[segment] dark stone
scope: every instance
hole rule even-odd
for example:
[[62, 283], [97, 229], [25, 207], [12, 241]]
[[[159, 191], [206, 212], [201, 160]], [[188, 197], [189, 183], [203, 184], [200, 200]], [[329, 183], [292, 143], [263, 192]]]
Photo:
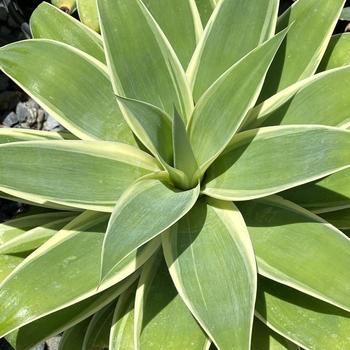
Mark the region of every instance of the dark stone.
[[11, 112], [4, 118], [3, 123], [3, 125], [7, 127], [11, 127], [19, 123], [18, 117], [15, 112]]

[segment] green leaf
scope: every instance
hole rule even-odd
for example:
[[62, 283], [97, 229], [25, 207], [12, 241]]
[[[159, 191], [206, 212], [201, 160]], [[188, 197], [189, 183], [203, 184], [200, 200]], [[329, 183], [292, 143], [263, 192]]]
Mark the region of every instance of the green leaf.
[[20, 237], [28, 231], [36, 228], [37, 227], [44, 227], [48, 224], [54, 221], [71, 217], [74, 213], [64, 212], [50, 212], [46, 213], [42, 213], [33, 215], [30, 215], [12, 219], [0, 224], [0, 247], [16, 238]]
[[[335, 69], [319, 74], [295, 84], [275, 95], [253, 109], [248, 117], [250, 121], [247, 128], [253, 128], [259, 126], [304, 124], [313, 124], [345, 127], [350, 124], [350, 119], [348, 111], [350, 108], [350, 104], [348, 96], [350, 92], [350, 87], [348, 87], [348, 82], [350, 78], [350, 66]], [[343, 88], [339, 89], [340, 85]]]
[[296, 344], [310, 350], [342, 350], [350, 348], [350, 339], [349, 334], [350, 322], [349, 313], [335, 307], [322, 301], [267, 279], [260, 278], [256, 306], [256, 312], [259, 318], [265, 322], [271, 328], [291, 340]]
[[102, 40], [101, 37], [77, 20], [76, 19], [53, 6], [43, 1], [35, 10], [32, 15], [30, 21], [30, 26], [34, 39], [50, 39], [62, 42], [77, 48], [86, 53], [94, 57], [103, 63], [105, 63], [105, 59]]
[[132, 279], [127, 279], [115, 285], [105, 291], [58, 311], [43, 317], [20, 328], [17, 332], [14, 347], [18, 350], [29, 350], [39, 343], [50, 337], [60, 333], [70, 328], [76, 324], [89, 317], [97, 312], [112, 301], [127, 288], [130, 286], [133, 281]]
[[317, 181], [300, 186], [281, 193], [283, 197], [292, 201], [316, 213], [320, 213], [337, 210], [350, 207], [350, 169], [345, 169]]
[[190, 142], [187, 134], [186, 127], [183, 122], [177, 111], [175, 109], [174, 114], [172, 128], [173, 149], [174, 153], [174, 167], [179, 170], [185, 173], [188, 179], [190, 186], [194, 184], [196, 181], [195, 175], [198, 169], [197, 163], [193, 153], [192, 146]]
[[64, 213], [60, 219], [56, 220], [51, 219], [51, 221], [45, 222], [36, 227], [29, 230], [25, 230], [24, 232], [20, 229], [19, 229], [22, 233], [4, 241], [0, 245], [0, 254], [15, 254], [33, 251], [34, 250], [44, 243], [78, 215], [76, 213]]
[[[275, 0], [222, 0], [217, 6], [207, 25], [190, 63], [187, 73], [193, 92], [194, 99], [197, 101], [206, 90], [228, 69], [260, 44], [274, 35], [279, 1]], [[201, 4], [206, 7], [209, 4]], [[250, 28], [246, 31], [242, 28]]]
[[160, 109], [150, 104], [140, 101], [117, 96], [117, 99], [120, 104], [127, 122], [131, 129], [148, 150], [163, 163], [165, 162], [171, 164], [173, 159], [172, 136], [172, 120], [170, 116]]
[[130, 288], [119, 297], [113, 318], [111, 331], [110, 334], [109, 350], [135, 350], [134, 339], [134, 300], [135, 294], [133, 289]]
[[160, 108], [171, 116], [174, 106], [186, 120], [192, 112], [193, 103], [190, 91], [186, 81], [185, 74], [179, 61], [169, 43], [153, 18], [140, 0], [127, 1], [119, 0], [98, 0], [99, 11], [101, 20], [101, 27], [109, 69], [111, 74], [114, 90], [116, 94], [144, 101]]
[[[344, 0], [330, 0], [326, 1], [312, 0], [299, 0], [292, 5], [279, 19], [277, 25], [277, 32], [294, 23], [287, 35], [286, 40], [277, 53], [266, 78], [260, 101], [264, 100], [285, 88], [300, 80], [304, 79], [314, 74], [321, 60], [345, 2]], [[314, 14], [311, 21], [310, 14]]]
[[75, 137], [69, 133], [65, 132], [57, 132], [37, 130], [26, 129], [0, 128], [0, 144], [22, 141], [51, 140], [55, 140], [74, 139]]
[[95, 212], [85, 212], [78, 217], [52, 238], [27, 258], [0, 284], [0, 338], [16, 329], [47, 315], [77, 303], [90, 297], [129, 277], [132, 283], [137, 278], [137, 274], [133, 274], [154, 252], [159, 246], [159, 241], [153, 241], [143, 248], [136, 251], [115, 268], [115, 273], [101, 285], [99, 281], [100, 273], [100, 258], [103, 240], [109, 215]]
[[81, 350], [102, 349], [107, 348], [108, 344], [109, 337], [115, 306], [115, 302], [111, 303], [100, 310], [92, 317], [86, 332]]
[[146, 263], [141, 274], [135, 300], [135, 312], [136, 324], [135, 336], [139, 342], [134, 349], [151, 350], [155, 349], [162, 350], [176, 350], [180, 349], [193, 350], [201, 350], [208, 349], [210, 342], [180, 297], [172, 281], [163, 257], [158, 254], [155, 258]]
[[350, 208], [346, 208], [348, 209], [344, 209], [331, 212], [327, 212], [319, 215], [323, 218], [323, 219], [330, 223], [339, 229], [344, 230], [350, 229]]
[[350, 311], [350, 273], [349, 269], [350, 261], [350, 240], [338, 230], [314, 214], [290, 202], [277, 197], [271, 197], [255, 201], [241, 202], [238, 207], [242, 214], [247, 225], [254, 248], [260, 274], [344, 309]]
[[323, 71], [344, 66], [350, 64], [350, 56], [349, 52], [350, 48], [350, 33], [343, 33], [332, 36], [326, 51], [318, 68], [318, 71]]
[[293, 344], [289, 341], [278, 334], [268, 327], [262, 322], [255, 318], [254, 322], [252, 340], [252, 350], [299, 350], [299, 347]]
[[170, 228], [169, 232], [163, 235], [163, 249], [172, 279], [182, 299], [208, 335], [218, 348], [248, 350], [250, 346], [256, 288], [256, 268], [254, 254], [246, 227], [242, 217], [232, 203], [202, 198], [186, 216]]
[[87, 319], [76, 325], [70, 329], [65, 332], [64, 333], [60, 341], [59, 345], [58, 350], [81, 350], [82, 348], [83, 343], [86, 331], [88, 327], [90, 321], [91, 320]]
[[137, 182], [126, 191], [118, 201], [114, 209], [109, 222], [103, 245], [102, 258], [101, 279], [103, 280], [113, 272], [116, 266], [141, 246], [155, 237], [168, 228], [189, 211], [196, 201], [199, 194], [199, 186], [193, 189], [185, 191], [178, 191], [160, 180], [151, 178], [141, 180]]
[[10, 255], [0, 254], [0, 283], [22, 262], [26, 256], [25, 254], [23, 255]]
[[318, 179], [346, 168], [350, 166], [350, 131], [332, 127], [308, 125], [302, 126], [284, 126], [270, 127], [247, 131], [239, 134], [233, 139], [231, 145], [225, 152], [208, 170], [206, 180], [205, 194], [216, 198], [228, 200], [247, 200], [262, 197]]
[[26, 92], [67, 129], [79, 138], [90, 140], [98, 139], [124, 142], [131, 144], [135, 144], [133, 136], [126, 124], [114, 96], [110, 81], [105, 66], [97, 60], [83, 52], [63, 43], [45, 39], [37, 39], [18, 42], [0, 48], [0, 68]]
[[77, 2], [77, 8], [80, 20], [83, 23], [90, 28], [96, 32], [100, 32], [99, 19], [97, 7], [96, 0], [76, 0]]
[[202, 24], [203, 24], [204, 27], [207, 23], [215, 7], [216, 0], [195, 0], [196, 4], [197, 7], [200, 14]]
[[176, 53], [183, 67], [186, 68], [196, 47], [197, 42], [202, 34], [203, 30], [199, 13], [194, 0], [161, 0], [143, 0], [143, 2], [163, 31]]
[[79, 208], [85, 208], [100, 211], [111, 211], [120, 194], [132, 183], [140, 177], [151, 172], [157, 171], [158, 166], [153, 158], [144, 152], [128, 145], [108, 142], [64, 141], [33, 141], [31, 142], [22, 142], [0, 145], [0, 165], [2, 169], [0, 176], [0, 188], [3, 192], [41, 204], [48, 201]]
[[251, 52], [225, 72], [202, 96], [196, 105], [189, 126], [189, 137], [196, 158], [201, 168], [201, 175], [218, 156], [228, 144], [237, 131], [249, 109], [253, 107], [260, 91], [265, 75], [270, 64], [287, 31], [287, 29]]

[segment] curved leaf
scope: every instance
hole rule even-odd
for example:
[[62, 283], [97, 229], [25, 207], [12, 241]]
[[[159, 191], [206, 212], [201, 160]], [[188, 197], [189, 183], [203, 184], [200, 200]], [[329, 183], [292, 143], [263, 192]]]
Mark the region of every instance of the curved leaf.
[[274, 125], [313, 124], [336, 126], [345, 126], [349, 124], [350, 118], [348, 111], [350, 107], [349, 96], [350, 90], [348, 83], [350, 76], [350, 66], [336, 69], [319, 74], [294, 85], [282, 91], [254, 108], [248, 117], [251, 121], [248, 125], [249, 128]]
[[43, 1], [35, 10], [32, 15], [30, 21], [30, 27], [34, 38], [39, 39], [50, 39], [62, 42], [77, 48], [96, 58], [103, 63], [105, 63], [105, 59], [103, 47], [102, 38], [79, 21], [53, 6]]
[[[326, 1], [312, 0], [299, 0], [286, 10], [286, 12], [278, 19], [277, 26], [277, 32], [294, 23], [287, 35], [285, 43], [281, 47], [275, 57], [267, 76], [260, 100], [263, 101], [277, 92], [293, 84], [314, 74], [321, 60], [345, 2], [344, 0], [330, 0]], [[310, 21], [310, 13], [315, 14]]]
[[81, 350], [85, 335], [87, 329], [90, 321], [91, 320], [87, 319], [76, 325], [70, 329], [65, 332], [64, 333], [60, 341], [59, 345], [58, 350]]
[[231, 145], [225, 152], [208, 170], [206, 180], [205, 194], [216, 198], [228, 200], [247, 200], [262, 197], [318, 179], [346, 168], [350, 166], [350, 131], [331, 127], [308, 125], [301, 126], [286, 126], [270, 127], [247, 131], [239, 134], [233, 139]]
[[132, 183], [141, 176], [157, 170], [158, 167], [154, 159], [144, 152], [127, 145], [109, 142], [63, 141], [35, 141], [31, 142], [22, 142], [0, 145], [0, 165], [2, 169], [0, 176], [0, 188], [3, 192], [38, 203], [53, 202], [74, 207], [90, 209], [100, 211], [111, 211], [120, 194]]
[[15, 254], [33, 251], [34, 250], [44, 243], [78, 215], [75, 213], [65, 213], [60, 219], [56, 220], [51, 219], [51, 221], [45, 222], [38, 226], [13, 237], [10, 239], [8, 239], [0, 245], [0, 254]]
[[350, 210], [348, 207], [347, 209], [337, 210], [338, 211], [327, 212], [319, 215], [323, 218], [323, 219], [330, 223], [339, 229], [344, 230], [350, 229]]
[[123, 260], [144, 244], [161, 233], [173, 224], [189, 211], [196, 201], [199, 194], [199, 186], [193, 189], [185, 191], [178, 191], [165, 183], [157, 179], [144, 179], [137, 182], [124, 193], [117, 203], [110, 218], [105, 238], [103, 243], [101, 277], [103, 280], [113, 272], [115, 267]]
[[0, 144], [23, 141], [49, 140], [54, 140], [75, 139], [75, 137], [69, 133], [65, 132], [57, 132], [37, 130], [25, 129], [4, 128], [0, 128]]
[[130, 288], [130, 289], [124, 292], [119, 298], [116, 307], [112, 322], [112, 326], [110, 334], [109, 350], [135, 350], [134, 339], [134, 301], [135, 295], [134, 290]]
[[[207, 25], [190, 63], [187, 72], [193, 91], [194, 99], [197, 101], [206, 90], [228, 69], [234, 64], [264, 41], [272, 37], [275, 31], [275, 26], [277, 18], [278, 0], [222, 0], [217, 6]], [[241, 29], [250, 27], [248, 31]]]
[[45, 39], [36, 39], [23, 41], [5, 46], [0, 49], [0, 68], [59, 122], [67, 129], [79, 138], [90, 140], [98, 139], [124, 142], [134, 144], [134, 139], [124, 120], [114, 96], [109, 78], [108, 78], [105, 66], [95, 59], [81, 51], [62, 43]]
[[81, 350], [103, 349], [108, 346], [108, 342], [115, 306], [115, 302], [114, 302], [95, 313], [90, 322], [85, 335]]
[[349, 269], [350, 261], [350, 240], [338, 230], [320, 218], [304, 209], [290, 202], [277, 197], [271, 197], [255, 201], [241, 202], [238, 206], [246, 222], [254, 248], [260, 274], [344, 309], [350, 311], [350, 273]]
[[136, 324], [135, 336], [139, 342], [134, 349], [151, 350], [155, 349], [162, 350], [176, 350], [180, 349], [193, 350], [203, 350], [208, 348], [208, 339], [189, 311], [179, 295], [172, 281], [163, 257], [157, 256], [145, 265], [141, 274], [135, 300], [135, 314]]
[[267, 323], [269, 327], [291, 340], [296, 344], [308, 350], [343, 350], [349, 348], [350, 344], [350, 339], [349, 332], [350, 322], [349, 313], [324, 302], [267, 279], [261, 278], [259, 281], [259, 287], [257, 296], [256, 309], [257, 314], [260, 319]]
[[328, 45], [327, 49], [319, 66], [317, 71], [323, 71], [332, 69], [344, 66], [350, 64], [350, 33], [343, 33], [341, 34], [333, 35]]
[[203, 30], [197, 7], [196, 8], [195, 0], [161, 0], [143, 0], [143, 2], [151, 13], [154, 18], [161, 28], [175, 51], [183, 67], [186, 68], [196, 47], [197, 42], [201, 35]]
[[202, 24], [203, 24], [204, 27], [207, 23], [214, 9], [216, 4], [215, 5], [216, 1], [214, 0], [195, 0], [196, 4], [197, 7], [200, 14]]
[[234, 65], [216, 80], [202, 96], [197, 103], [190, 121], [189, 128], [189, 137], [196, 158], [201, 168], [201, 175], [207, 168], [218, 156], [228, 144], [238, 129], [248, 111], [255, 103], [261, 88], [264, 77], [271, 62], [287, 31], [287, 29], [251, 52]]
[[255, 318], [253, 329], [252, 342], [252, 350], [299, 350], [298, 346], [293, 344], [289, 341], [273, 331], [273, 330], [269, 328], [262, 322]]
[[0, 224], [0, 247], [14, 239], [20, 237], [28, 231], [36, 228], [37, 227], [44, 227], [48, 224], [54, 221], [70, 217], [75, 214], [68, 212], [50, 212], [46, 213], [43, 213], [25, 216], [17, 218], [12, 219]]
[[193, 102], [182, 67], [168, 41], [147, 9], [140, 0], [127, 1], [121, 0], [98, 0], [101, 29], [109, 68], [115, 93], [121, 95], [150, 103], [171, 115], [175, 104], [175, 107], [186, 120], [190, 115], [193, 108]]
[[292, 201], [314, 212], [319, 213], [342, 209], [350, 207], [350, 169], [345, 169], [317, 181], [300, 186], [281, 193], [283, 197]]
[[81, 22], [96, 32], [100, 31], [98, 12], [97, 7], [96, 0], [76, 0], [77, 2], [77, 8]]
[[28, 324], [22, 327], [17, 331], [16, 340], [14, 346], [17, 350], [30, 350], [37, 344], [48, 338], [68, 329], [78, 323], [94, 314], [112, 301], [133, 283], [133, 279], [127, 279], [120, 283], [119, 283], [103, 292], [95, 295], [61, 310], [55, 312]]
[[150, 104], [140, 101], [117, 96], [117, 99], [124, 113], [127, 123], [135, 134], [148, 150], [163, 163], [172, 164], [173, 155], [172, 140], [172, 121], [171, 117], [160, 109]]
[[195, 185], [198, 180], [195, 175], [198, 169], [197, 161], [196, 161], [190, 141], [187, 134], [186, 127], [176, 110], [175, 109], [174, 114], [172, 128], [173, 149], [174, 159], [174, 167], [179, 170], [185, 173], [189, 183], [189, 186]]
[[163, 249], [172, 279], [180, 295], [189, 309], [219, 349], [235, 349], [246, 350], [250, 349], [251, 335], [256, 288], [256, 268], [254, 254], [246, 227], [242, 217], [232, 203], [225, 202], [209, 199], [207, 203], [203, 197], [186, 216], [170, 228], [169, 232], [163, 235]]
[[100, 257], [105, 230], [107, 225], [108, 215], [94, 212], [85, 212], [78, 217], [32, 254], [9, 275], [2, 283], [0, 287], [0, 336], [3, 336], [16, 329], [47, 315], [77, 303], [102, 291], [130, 276], [131, 282], [135, 281], [137, 274], [132, 275], [154, 252], [159, 246], [159, 241], [154, 241], [131, 255], [116, 267], [115, 273], [101, 285], [99, 285], [100, 267]]

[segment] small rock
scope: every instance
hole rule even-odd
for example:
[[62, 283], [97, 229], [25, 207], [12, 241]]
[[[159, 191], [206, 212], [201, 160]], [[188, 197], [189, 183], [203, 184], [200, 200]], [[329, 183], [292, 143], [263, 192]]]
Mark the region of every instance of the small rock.
[[49, 350], [58, 350], [60, 339], [61, 341], [61, 337], [57, 336], [52, 338], [51, 338], [46, 341], [46, 342], [48, 349]]
[[40, 343], [42, 344], [39, 344], [31, 348], [30, 350], [45, 350], [45, 343]]
[[8, 126], [6, 127], [11, 127], [19, 123], [18, 116], [13, 112], [12, 112], [8, 114], [3, 121], [3, 125]]
[[47, 115], [46, 121], [44, 122], [43, 129], [47, 131], [50, 131], [56, 129], [60, 127], [60, 125], [51, 115]]

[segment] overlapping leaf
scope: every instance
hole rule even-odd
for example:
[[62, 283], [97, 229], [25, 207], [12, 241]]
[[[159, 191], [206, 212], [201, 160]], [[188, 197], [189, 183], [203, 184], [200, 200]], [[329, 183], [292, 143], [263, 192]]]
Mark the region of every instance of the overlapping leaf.
[[[345, 2], [344, 0], [330, 0], [326, 1], [312, 0], [299, 0], [292, 5], [279, 19], [277, 25], [277, 31], [282, 30], [292, 23], [293, 25], [287, 36], [285, 43], [280, 49], [276, 56], [265, 81], [264, 87], [260, 98], [262, 101], [279, 91], [293, 84], [314, 74], [321, 60]], [[315, 14], [310, 21], [310, 12]]]
[[304, 126], [286, 126], [270, 127], [247, 131], [239, 134], [233, 139], [231, 145], [225, 152], [209, 169], [205, 180], [206, 184], [204, 193], [213, 197], [228, 200], [246, 200], [261, 197], [303, 184], [339, 171], [350, 166], [350, 132], [336, 128], [320, 126]]
[[163, 258], [159, 256], [157, 256], [145, 265], [141, 274], [138, 289], [136, 294], [135, 309], [136, 326], [135, 335], [137, 341], [135, 349], [150, 350], [154, 349], [165, 350], [176, 350], [180, 349], [197, 350], [203, 350], [208, 349], [210, 342], [178, 294], [169, 274], [167, 267]]
[[350, 344], [350, 338], [349, 334], [350, 320], [348, 312], [343, 311], [329, 304], [267, 279], [260, 279], [256, 307], [256, 311], [259, 318], [267, 322], [268, 326], [292, 341], [306, 349], [311, 350], [343, 350], [349, 348]]
[[110, 218], [106, 234], [103, 244], [101, 278], [103, 280], [114, 271], [115, 267], [137, 249], [161, 233], [173, 224], [189, 211], [196, 201], [199, 194], [199, 186], [193, 189], [185, 191], [179, 191], [169, 185], [161, 179], [154, 179], [150, 178], [141, 180], [129, 188], [118, 201]]
[[232, 203], [227, 203], [210, 199], [208, 204], [205, 199], [198, 201], [192, 210], [163, 236], [163, 248], [173, 281], [183, 300], [209, 336], [220, 349], [228, 349], [235, 348], [245, 350], [250, 349], [252, 323], [256, 289], [256, 269], [253, 251], [247, 230], [242, 217]]
[[16, 82], [46, 110], [66, 128], [78, 137], [83, 139], [92, 140], [97, 139], [119, 141], [131, 144], [135, 143], [132, 133], [127, 127], [113, 94], [111, 84], [104, 65], [90, 56], [63, 43], [45, 39], [36, 39], [16, 43], [5, 46], [0, 49], [0, 68]]
[[201, 168], [201, 176], [206, 169], [222, 151], [230, 141], [242, 122], [247, 112], [255, 103], [261, 88], [264, 77], [271, 62], [287, 31], [287, 29], [251, 52], [230, 68], [202, 95], [195, 108], [189, 124], [189, 136], [195, 156]]
[[350, 289], [350, 275], [349, 271], [350, 257], [350, 240], [338, 230], [310, 212], [290, 202], [277, 197], [240, 203], [239, 208], [246, 222], [254, 248], [260, 274], [297, 289], [349, 311], [350, 307], [349, 297]]
[[191, 114], [193, 107], [192, 98], [180, 63], [168, 41], [147, 9], [140, 0], [131, 1], [115, 0], [98, 0], [102, 34], [109, 68], [115, 93], [150, 103], [171, 115], [173, 111], [174, 106], [186, 120]]
[[101, 211], [111, 211], [116, 201], [124, 190], [139, 177], [157, 170], [158, 167], [154, 159], [144, 152], [130, 146], [123, 144], [105, 142], [67, 141], [35, 141], [31, 142], [22, 142], [0, 145], [0, 163], [2, 170], [0, 176], [0, 185], [1, 191], [30, 200], [37, 203], [54, 202], [74, 207], [91, 209]]
[[[142, 249], [136, 251], [115, 268], [115, 273], [101, 285], [99, 285], [100, 269], [99, 263], [103, 240], [108, 218], [107, 214], [88, 212], [82, 214], [51, 239], [38, 249], [20, 265], [2, 283], [0, 287], [0, 337], [39, 318], [79, 302], [102, 291], [119, 282], [130, 275], [150, 257], [160, 244], [154, 241]], [[133, 275], [127, 280], [120, 283], [126, 288], [134, 281], [137, 275]]]
[[30, 27], [34, 38], [39, 39], [51, 39], [57, 41], [63, 42], [79, 49], [94, 57], [103, 63], [105, 63], [105, 59], [102, 40], [101, 37], [77, 20], [51, 5], [43, 1], [34, 11], [30, 19]]
[[[197, 101], [201, 96], [214, 82], [220, 76], [235, 63], [263, 42], [274, 35], [277, 16], [278, 0], [259, 0], [258, 2], [253, 0], [222, 0], [217, 6], [206, 27], [202, 38], [197, 47], [187, 72], [190, 81], [192, 86], [194, 99]], [[207, 8], [209, 4], [202, 3], [201, 5]], [[242, 27], [251, 29], [242, 31]], [[214, 4], [214, 0], [210, 3]]]

